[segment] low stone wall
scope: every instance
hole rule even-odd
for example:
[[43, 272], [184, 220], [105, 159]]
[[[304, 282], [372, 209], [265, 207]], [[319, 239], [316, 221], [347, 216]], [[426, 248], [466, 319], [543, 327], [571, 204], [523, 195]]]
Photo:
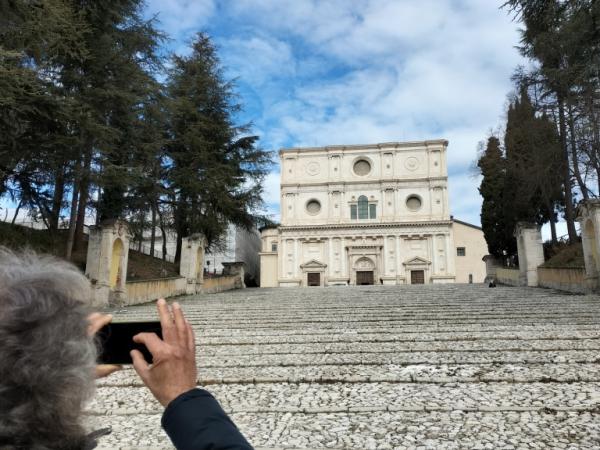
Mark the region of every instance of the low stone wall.
[[225, 276], [218, 277], [212, 278], [204, 278], [204, 283], [202, 284], [201, 291], [203, 293], [216, 293], [234, 289], [244, 288], [243, 281], [238, 273], [237, 275]]
[[508, 285], [513, 286], [520, 286], [519, 277], [520, 273], [519, 269], [512, 269], [501, 267], [496, 268], [496, 282], [500, 284]]
[[[183, 277], [167, 278], [126, 282], [127, 298], [124, 305], [132, 305], [150, 302], [162, 298], [167, 298], [182, 295], [193, 294], [193, 285], [192, 292], [188, 292], [187, 280]], [[236, 274], [229, 276], [224, 276], [212, 278], [205, 278], [203, 284], [196, 285], [196, 292], [210, 294], [236, 289], [240, 289], [245, 287], [242, 279], [243, 274]]]
[[161, 298], [165, 298], [186, 294], [186, 279], [182, 277], [175, 277], [173, 278], [168, 278], [134, 281], [129, 281], [126, 283], [127, 297], [126, 304], [131, 305], [149, 302]]
[[585, 268], [550, 268], [538, 267], [538, 282], [540, 287], [551, 288], [564, 291], [576, 293], [586, 293], [586, 275]]

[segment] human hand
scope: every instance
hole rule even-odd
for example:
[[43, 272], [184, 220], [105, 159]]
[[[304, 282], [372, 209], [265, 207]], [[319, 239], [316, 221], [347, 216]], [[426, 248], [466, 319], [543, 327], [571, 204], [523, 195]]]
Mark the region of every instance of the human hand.
[[195, 360], [195, 340], [193, 330], [185, 318], [179, 304], [175, 301], [171, 310], [163, 298], [157, 301], [157, 307], [161, 324], [163, 339], [159, 338], [155, 333], [139, 333], [132, 339], [137, 343], [144, 344], [153, 356], [153, 362], [150, 366], [138, 350], [132, 350], [131, 354], [134, 368], [142, 380], [161, 404], [166, 407], [173, 400], [181, 394], [188, 391], [196, 386], [197, 372]]
[[[88, 336], [92, 336], [96, 334], [99, 330], [109, 323], [110, 323], [112, 319], [112, 315], [97, 313], [99, 312], [95, 312], [87, 316], [88, 324]], [[112, 373], [121, 369], [121, 366], [117, 365], [101, 364], [96, 365], [95, 373], [95, 377], [98, 378], [106, 377]]]

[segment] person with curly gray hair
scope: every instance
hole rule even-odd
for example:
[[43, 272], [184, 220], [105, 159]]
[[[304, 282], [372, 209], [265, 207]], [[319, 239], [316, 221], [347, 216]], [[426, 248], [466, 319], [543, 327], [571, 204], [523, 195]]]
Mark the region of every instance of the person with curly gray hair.
[[92, 313], [89, 305], [90, 291], [89, 282], [74, 266], [52, 257], [28, 253], [18, 255], [0, 247], [0, 448], [54, 449], [58, 448], [73, 449], [91, 448], [91, 443], [81, 423], [81, 415], [85, 402], [94, 394], [94, 376], [105, 376], [119, 368], [114, 366], [96, 366], [97, 352], [93, 334], [110, 320], [110, 316]]
[[[94, 334], [111, 321], [112, 316], [92, 312], [89, 304], [90, 288], [88, 280], [72, 265], [56, 258], [29, 253], [18, 255], [0, 247], [0, 449], [53, 449], [86, 450], [95, 448], [98, 431], [87, 435], [81, 422], [83, 408], [94, 392], [94, 379], [114, 372], [120, 366], [96, 365], [97, 351]], [[137, 349], [131, 352], [134, 368], [144, 383], [165, 409], [162, 420], [163, 427], [178, 449], [253, 450], [211, 393], [196, 387], [197, 379], [194, 332], [177, 302], [169, 306], [163, 298], [156, 303], [162, 330], [162, 339], [153, 333], [141, 333], [133, 337], [135, 342], [145, 345], [154, 357], [149, 365]]]

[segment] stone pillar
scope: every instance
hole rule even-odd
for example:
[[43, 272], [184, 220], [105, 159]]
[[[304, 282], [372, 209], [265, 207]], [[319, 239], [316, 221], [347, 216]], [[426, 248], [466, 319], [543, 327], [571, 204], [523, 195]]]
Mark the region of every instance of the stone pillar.
[[237, 276], [235, 284], [235, 288], [238, 289], [246, 287], [244, 280], [245, 272], [245, 262], [223, 262], [222, 265], [224, 266], [223, 271], [223, 276]]
[[538, 266], [544, 263], [543, 242], [541, 236], [541, 230], [539, 226], [530, 223], [520, 222], [516, 225], [515, 236], [517, 240], [517, 247], [519, 263], [520, 277], [520, 285], [529, 286], [538, 286], [538, 277], [537, 270]]
[[86, 265], [86, 275], [90, 280], [92, 287], [92, 305], [100, 307], [111, 305], [122, 305], [126, 303], [127, 297], [126, 285], [129, 242], [130, 236], [126, 222], [121, 220], [108, 220], [97, 226], [90, 227]]
[[496, 274], [497, 268], [501, 266], [501, 264], [494, 256], [490, 255], [485, 255], [482, 259], [486, 265], [486, 275], [484, 283], [488, 283], [492, 282], [496, 280]]
[[580, 225], [585, 268], [586, 272], [586, 291], [596, 291], [600, 286], [600, 261], [599, 257], [600, 253], [600, 200], [595, 199], [581, 201], [577, 210], [577, 219]]
[[186, 294], [193, 294], [197, 292], [203, 283], [204, 266], [206, 243], [205, 237], [202, 234], [198, 233], [182, 239], [181, 257], [180, 264], [180, 275], [186, 278]]

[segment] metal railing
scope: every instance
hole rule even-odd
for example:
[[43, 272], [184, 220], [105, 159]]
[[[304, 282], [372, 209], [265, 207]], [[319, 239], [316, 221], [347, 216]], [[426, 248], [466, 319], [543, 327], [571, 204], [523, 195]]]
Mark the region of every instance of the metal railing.
[[[139, 242], [133, 241], [129, 241], [129, 249], [140, 252], [140, 253], [160, 259], [163, 259], [162, 249], [157, 249], [156, 245], [154, 251], [152, 255], [151, 245], [143, 244], [140, 246]], [[175, 256], [167, 253], [165, 256], [165, 259], [167, 262], [174, 263]]]

